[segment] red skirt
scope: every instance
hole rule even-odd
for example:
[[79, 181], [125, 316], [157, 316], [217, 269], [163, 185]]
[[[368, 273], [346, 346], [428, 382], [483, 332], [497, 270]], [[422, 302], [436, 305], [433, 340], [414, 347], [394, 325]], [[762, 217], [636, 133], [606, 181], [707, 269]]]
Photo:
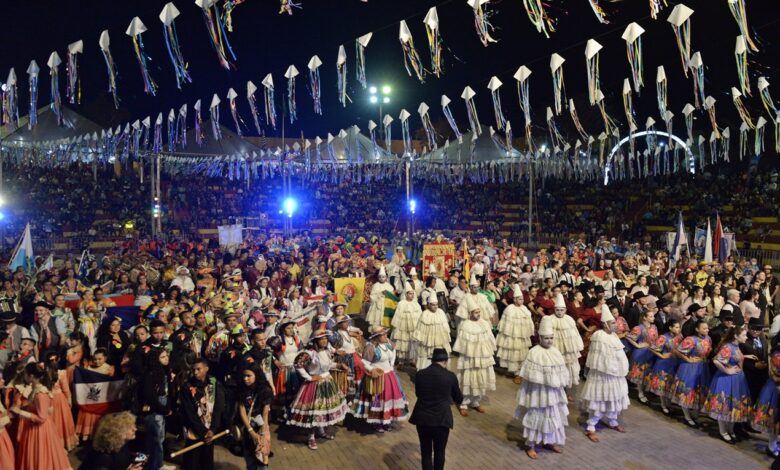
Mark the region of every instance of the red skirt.
[[54, 423], [54, 427], [58, 434], [63, 440], [66, 450], [70, 451], [78, 445], [78, 439], [76, 435], [75, 427], [70, 405], [62, 392], [54, 392], [53, 399], [53, 412], [51, 416]]
[[8, 432], [4, 429], [0, 429], [0, 468], [5, 469], [15, 469], [15, 452]]
[[28, 422], [22, 427], [23, 431], [18, 442], [18, 447], [16, 455], [16, 470], [70, 470], [71, 468], [62, 440], [58, 436], [51, 419], [47, 420], [39, 424]]

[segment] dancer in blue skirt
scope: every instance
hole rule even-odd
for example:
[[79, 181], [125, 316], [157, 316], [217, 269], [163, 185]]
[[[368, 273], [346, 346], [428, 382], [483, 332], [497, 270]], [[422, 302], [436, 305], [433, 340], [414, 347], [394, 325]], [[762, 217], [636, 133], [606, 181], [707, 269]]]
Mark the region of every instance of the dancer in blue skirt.
[[660, 336], [650, 348], [652, 352], [657, 358], [651, 370], [647, 372], [644, 378], [644, 385], [645, 391], [652, 393], [658, 396], [660, 400], [662, 412], [667, 415], [670, 415], [669, 402], [672, 396], [671, 389], [680, 359], [672, 353], [682, 343], [681, 328], [680, 322], [674, 319], [670, 319], [665, 325], [664, 328], [667, 332]]
[[737, 440], [734, 431], [735, 423], [747, 422], [751, 411], [751, 402], [748, 384], [743, 371], [743, 363], [744, 357], [738, 346], [747, 340], [747, 332], [744, 326], [736, 326], [726, 333], [719, 350], [713, 361], [718, 370], [712, 380], [707, 398], [704, 404], [704, 410], [710, 417], [718, 422], [720, 437], [724, 442], [733, 443]]
[[691, 415], [691, 410], [699, 410], [702, 406], [710, 384], [710, 374], [707, 359], [712, 349], [712, 342], [708, 335], [709, 327], [705, 320], [698, 320], [695, 326], [695, 335], [686, 337], [674, 353], [681, 361], [676, 373], [671, 389], [673, 403], [677, 404], [681, 407], [685, 417], [685, 423], [692, 427], [697, 427], [698, 425]]
[[771, 456], [777, 457], [780, 452], [780, 445], [778, 445], [778, 436], [780, 433], [780, 416], [778, 416], [778, 403], [780, 400], [780, 372], [780, 337], [777, 336], [772, 339], [771, 350], [769, 361], [769, 377], [761, 391], [753, 409], [752, 424], [753, 428], [765, 432], [769, 435], [767, 453]]

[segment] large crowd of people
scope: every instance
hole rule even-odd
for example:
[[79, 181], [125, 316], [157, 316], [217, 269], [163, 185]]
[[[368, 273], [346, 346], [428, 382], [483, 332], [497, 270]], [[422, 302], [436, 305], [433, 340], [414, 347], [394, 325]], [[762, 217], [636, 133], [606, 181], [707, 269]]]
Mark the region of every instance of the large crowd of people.
[[[743, 236], [743, 241], [772, 241], [772, 226], [752, 230], [752, 216], [779, 216], [780, 198], [777, 172], [752, 175], [725, 167], [694, 175], [675, 175], [676, 181], [658, 180], [615, 182], [607, 186], [570, 182], [541, 181], [536, 184], [534, 231], [538, 234], [557, 234], [562, 241], [567, 235], [584, 234], [591, 242], [601, 235], [639, 241], [648, 238], [644, 230], [648, 225], [672, 225], [679, 209], [684, 209], [687, 223], [706, 226], [705, 218], [720, 210], [723, 225]], [[90, 241], [149, 238], [152, 234], [151, 209], [148, 174], [142, 179], [140, 172], [125, 169], [117, 174], [111, 166], [95, 168], [75, 164], [66, 171], [54, 172], [38, 168], [5, 168], [3, 174], [1, 227], [4, 252], [12, 250], [27, 222], [38, 240], [80, 239], [71, 247], [74, 252]], [[173, 180], [162, 174], [162, 220], [164, 233], [194, 239], [202, 237], [199, 231], [244, 220], [247, 226], [281, 230], [282, 184], [280, 179], [255, 180], [247, 187], [246, 182], [196, 176]], [[351, 181], [321, 182], [293, 180], [292, 193], [299, 203], [293, 222], [296, 229], [315, 229], [328, 234], [351, 232], [385, 237], [406, 227], [407, 212], [405, 190], [397, 180], [372, 181], [370, 192]], [[496, 238], [501, 233], [528, 233], [527, 184], [466, 183], [455, 188], [418, 180], [413, 185], [413, 196], [417, 202], [414, 230], [468, 231]], [[713, 190], [728, 187], [728, 191]]]
[[[699, 262], [685, 254], [671, 262], [667, 253], [614, 246], [606, 238], [596, 251], [579, 242], [529, 253], [500, 239], [453, 239], [457, 254], [449, 271], [442, 273], [411, 258], [405, 249], [371, 237], [325, 237], [264, 235], [246, 239], [235, 251], [192, 242], [124, 247], [90, 259], [57, 258], [51, 267], [38, 260], [35, 273], [4, 269], [0, 305], [0, 390], [0, 467], [55, 470], [71, 468], [67, 454], [77, 447], [88, 449], [81, 468], [162, 468], [169, 449], [181, 449], [184, 468], [212, 468], [216, 444], [242, 453], [249, 469], [263, 468], [273, 462], [271, 423], [300, 430], [311, 450], [336, 437], [332, 427], [348, 419], [360, 420], [379, 433], [392, 431], [408, 416], [409, 404], [397, 374], [397, 368], [423, 369], [446, 353], [456, 354], [461, 416], [491, 412], [482, 403], [501, 379], [518, 383], [516, 415], [529, 457], [536, 459], [543, 448], [562, 453], [570, 404], [577, 405], [584, 415], [583, 435], [598, 443], [602, 426], [622, 433], [628, 425], [620, 415], [629, 405], [629, 385], [640, 403], [655, 403], [665, 415], [679, 405], [684, 423], [697, 429], [706, 418], [717, 422], [719, 438], [730, 443], [743, 439], [767, 442], [767, 453], [777, 455], [779, 448], [780, 319], [774, 307], [780, 285], [771, 267], [729, 257], [723, 264]], [[335, 293], [335, 280], [346, 277], [366, 278], [362, 312], [348, 316], [346, 299]], [[87, 383], [118, 382], [120, 392], [110, 396]], [[385, 300], [390, 293], [400, 298], [388, 325]], [[115, 294], [132, 300], [120, 315]]]

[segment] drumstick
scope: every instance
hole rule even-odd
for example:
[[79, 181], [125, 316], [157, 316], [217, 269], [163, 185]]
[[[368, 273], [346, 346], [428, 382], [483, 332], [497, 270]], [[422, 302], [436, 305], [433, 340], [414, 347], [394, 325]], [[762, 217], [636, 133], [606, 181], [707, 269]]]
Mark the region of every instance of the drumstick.
[[[205, 440], [203, 440], [184, 448], [170, 454], [170, 458], [175, 458], [178, 456], [200, 447], [206, 444]], [[228, 434], [229, 434], [229, 430], [225, 430], [221, 432], [216, 434], [212, 438], [212, 442]]]

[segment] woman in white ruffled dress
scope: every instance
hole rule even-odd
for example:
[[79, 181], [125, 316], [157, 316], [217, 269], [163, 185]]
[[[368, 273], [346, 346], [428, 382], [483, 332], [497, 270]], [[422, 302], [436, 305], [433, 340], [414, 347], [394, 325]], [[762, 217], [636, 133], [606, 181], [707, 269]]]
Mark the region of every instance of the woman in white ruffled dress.
[[500, 366], [506, 368], [510, 376], [514, 376], [514, 380], [518, 385], [521, 381], [519, 373], [523, 360], [524, 362], [532, 345], [531, 338], [534, 333], [534, 326], [531, 312], [523, 305], [524, 297], [521, 289], [517, 285], [513, 291], [514, 303], [505, 308], [498, 325], [497, 345], [499, 362]]
[[569, 372], [562, 354], [553, 345], [552, 317], [543, 317], [539, 327], [539, 344], [531, 349], [521, 367], [518, 377], [522, 380], [517, 395], [517, 407], [515, 416], [522, 424], [524, 437], [527, 446], [526, 453], [531, 459], [536, 459], [538, 455], [535, 447], [542, 444], [557, 454], [563, 452], [560, 446], [565, 445], [565, 428], [569, 411], [565, 387], [569, 381]]
[[405, 297], [398, 304], [390, 325], [393, 327], [392, 334], [392, 339], [395, 344], [395, 349], [399, 364], [404, 363], [413, 363], [415, 357], [413, 347], [413, 340], [412, 336], [417, 326], [422, 310], [416, 299], [415, 291], [412, 285], [407, 282], [404, 293]]
[[435, 348], [443, 348], [449, 353], [451, 350], [450, 342], [451, 338], [448, 316], [438, 307], [438, 301], [437, 296], [433, 295], [428, 298], [427, 308], [422, 312], [412, 336], [416, 353], [416, 366], [419, 371], [431, 365], [431, 357]]
[[596, 424], [601, 420], [605, 420], [608, 427], [619, 432], [626, 432], [618, 420], [620, 413], [629, 407], [628, 387], [626, 377], [628, 373], [629, 365], [628, 360], [625, 354], [623, 344], [615, 333], [615, 320], [607, 306], [602, 304], [602, 313], [601, 318], [602, 328], [592, 335], [586, 366], [588, 370], [587, 379], [581, 392], [580, 403], [581, 409], [589, 414], [586, 424], [586, 436], [593, 442], [599, 442], [596, 432]]
[[462, 416], [468, 416], [468, 406], [483, 414], [486, 410], [480, 405], [481, 398], [489, 391], [495, 390], [495, 373], [493, 368], [495, 364], [494, 355], [496, 351], [496, 340], [492, 332], [492, 326], [490, 322], [481, 318], [480, 307], [470, 299], [465, 299], [469, 313], [469, 319], [462, 322], [459, 328], [453, 350], [459, 353], [457, 368], [457, 375], [464, 399], [460, 406], [459, 411]]
[[580, 370], [579, 358], [584, 347], [584, 345], [575, 321], [572, 317], [566, 314], [567, 309], [562, 295], [560, 293], [555, 299], [554, 314], [552, 317], [552, 325], [554, 332], [554, 346], [560, 351], [564, 358], [569, 372], [569, 382], [567, 386], [567, 395], [571, 401], [572, 397], [573, 388], [579, 384], [579, 378]]

